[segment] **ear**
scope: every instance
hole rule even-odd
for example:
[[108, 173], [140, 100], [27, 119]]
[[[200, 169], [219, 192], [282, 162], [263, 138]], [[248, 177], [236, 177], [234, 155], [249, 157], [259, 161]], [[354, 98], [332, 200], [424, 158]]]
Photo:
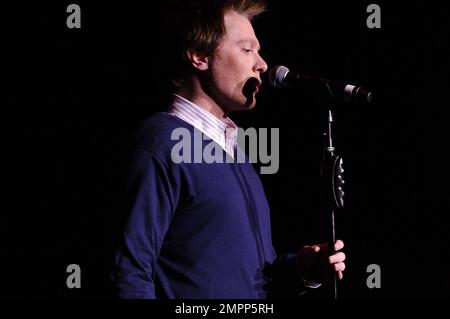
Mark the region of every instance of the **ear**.
[[202, 71], [207, 70], [209, 67], [209, 59], [206, 55], [198, 53], [191, 49], [189, 49], [186, 53], [191, 63], [194, 68]]

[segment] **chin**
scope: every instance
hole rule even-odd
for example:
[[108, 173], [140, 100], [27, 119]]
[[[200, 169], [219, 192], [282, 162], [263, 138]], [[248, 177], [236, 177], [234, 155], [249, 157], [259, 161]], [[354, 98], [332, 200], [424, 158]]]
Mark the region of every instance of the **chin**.
[[253, 109], [256, 105], [256, 101], [254, 99], [252, 100], [247, 100], [238, 104], [235, 105], [237, 106], [235, 109], [235, 111], [248, 111]]
[[247, 110], [251, 110], [255, 108], [256, 104], [256, 102], [254, 99], [250, 104], [246, 104], [246, 108]]
[[245, 105], [246, 109], [250, 110], [254, 108], [256, 105], [256, 97], [255, 95], [257, 94], [253, 94], [252, 96], [246, 99]]
[[247, 97], [243, 96], [235, 100], [229, 104], [230, 108], [229, 106], [230, 111], [245, 111], [252, 110], [256, 105], [256, 99], [255, 94], [251, 94], [253, 95]]

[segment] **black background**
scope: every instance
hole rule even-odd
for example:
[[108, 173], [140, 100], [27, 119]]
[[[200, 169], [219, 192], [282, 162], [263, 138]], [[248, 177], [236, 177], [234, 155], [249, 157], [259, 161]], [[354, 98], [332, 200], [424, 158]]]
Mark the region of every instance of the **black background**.
[[[144, 4], [95, 4], [80, 1], [82, 29], [68, 29], [66, 23], [68, 2], [52, 5], [19, 5], [2, 10], [6, 18], [2, 82], [2, 184], [2, 298], [112, 298], [109, 278], [110, 264], [124, 212], [120, 208], [124, 170], [130, 138], [143, 119], [164, 108], [166, 89], [161, 80], [167, 63], [161, 41], [164, 36], [158, 2]], [[278, 64], [361, 85], [374, 91], [375, 99], [371, 106], [336, 104], [336, 147], [344, 157], [346, 188], [346, 209], [338, 214], [337, 233], [346, 244], [347, 264], [345, 279], [340, 285], [340, 297], [347, 299], [448, 298], [450, 285], [446, 259], [448, 226], [444, 217], [448, 212], [446, 188], [436, 186], [438, 177], [446, 175], [446, 161], [440, 138], [446, 130], [439, 111], [446, 103], [434, 97], [434, 91], [446, 93], [448, 81], [443, 67], [448, 65], [448, 29], [444, 28], [445, 9], [412, 1], [397, 5], [381, 2], [381, 29], [368, 29], [366, 7], [371, 3], [269, 1], [270, 11], [254, 22], [262, 48], [261, 53], [270, 67]], [[280, 127], [280, 168], [277, 174], [261, 176], [272, 211], [274, 245], [279, 253], [296, 251], [302, 245], [323, 242], [325, 224], [318, 210], [318, 182], [322, 151], [321, 116], [318, 105], [306, 94], [273, 89], [266, 81], [258, 97], [258, 105], [252, 112], [232, 114], [232, 118], [243, 127]], [[66, 266], [73, 263], [80, 265], [82, 272], [82, 288], [71, 290], [66, 287]], [[366, 268], [370, 263], [381, 266], [381, 289], [368, 289]], [[323, 298], [321, 291], [311, 297]]]

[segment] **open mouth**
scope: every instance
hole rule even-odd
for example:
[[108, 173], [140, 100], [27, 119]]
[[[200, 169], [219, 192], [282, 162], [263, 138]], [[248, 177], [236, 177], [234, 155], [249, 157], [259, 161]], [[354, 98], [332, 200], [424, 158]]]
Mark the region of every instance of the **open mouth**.
[[251, 97], [253, 94], [258, 92], [261, 85], [261, 81], [259, 79], [252, 77], [246, 82], [243, 88], [243, 94], [247, 97]]

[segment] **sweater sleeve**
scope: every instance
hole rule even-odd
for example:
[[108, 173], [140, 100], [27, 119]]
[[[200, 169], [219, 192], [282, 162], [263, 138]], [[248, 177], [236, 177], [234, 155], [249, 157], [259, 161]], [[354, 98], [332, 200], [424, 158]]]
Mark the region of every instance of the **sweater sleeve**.
[[167, 231], [176, 206], [177, 198], [177, 186], [171, 174], [170, 168], [153, 153], [143, 148], [137, 148], [133, 153], [127, 189], [127, 205], [129, 214], [122, 237], [122, 244], [115, 257], [115, 268], [113, 274], [113, 279], [120, 298], [133, 299], [143, 298], [148, 299], [156, 298], [154, 282], [157, 262], [162, 246], [164, 237]]

